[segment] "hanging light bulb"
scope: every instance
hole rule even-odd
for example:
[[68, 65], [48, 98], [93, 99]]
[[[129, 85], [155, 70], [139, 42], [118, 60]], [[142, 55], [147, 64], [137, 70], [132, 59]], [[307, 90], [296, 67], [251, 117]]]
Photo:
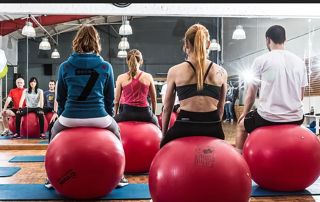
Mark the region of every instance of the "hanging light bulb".
[[209, 49], [212, 51], [221, 51], [221, 49], [220, 45], [217, 41], [216, 39], [212, 39], [211, 42]]
[[26, 21], [26, 23], [22, 30], [22, 35], [24, 35], [28, 37], [35, 37], [36, 35], [35, 28], [34, 30], [32, 22]]
[[246, 35], [244, 30], [242, 26], [243, 25], [237, 25], [236, 28], [233, 33], [232, 38], [232, 39], [239, 40], [246, 39]]
[[42, 50], [51, 50], [51, 46], [49, 42], [47, 37], [44, 37], [39, 45], [39, 49]]
[[56, 59], [60, 58], [60, 54], [57, 49], [58, 48], [54, 48], [53, 53], [52, 51], [51, 57], [52, 59]]
[[129, 23], [129, 21], [128, 21], [126, 16], [123, 16], [122, 19], [122, 24], [119, 30], [119, 35], [123, 36], [132, 35], [132, 28]]
[[127, 56], [127, 51], [125, 50], [119, 50], [117, 56], [119, 58], [126, 58]]
[[122, 37], [120, 43], [118, 45], [118, 49], [123, 50], [129, 49], [130, 48], [129, 43], [127, 39], [127, 37]]

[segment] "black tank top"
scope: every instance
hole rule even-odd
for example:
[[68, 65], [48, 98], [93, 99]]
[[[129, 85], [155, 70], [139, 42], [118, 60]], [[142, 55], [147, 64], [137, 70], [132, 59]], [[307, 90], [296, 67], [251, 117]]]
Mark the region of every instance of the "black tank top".
[[[180, 101], [191, 97], [198, 96], [208, 96], [218, 100], [220, 99], [220, 95], [221, 87], [219, 86], [208, 84], [204, 83], [203, 88], [203, 89], [198, 91], [197, 88], [197, 84], [189, 84], [181, 86], [176, 86], [176, 89], [178, 97]], [[203, 82], [205, 81], [212, 66], [213, 62], [211, 62], [205, 74]], [[195, 68], [191, 62], [189, 61], [185, 61], [188, 63], [189, 63], [192, 68], [194, 72], [196, 72]]]

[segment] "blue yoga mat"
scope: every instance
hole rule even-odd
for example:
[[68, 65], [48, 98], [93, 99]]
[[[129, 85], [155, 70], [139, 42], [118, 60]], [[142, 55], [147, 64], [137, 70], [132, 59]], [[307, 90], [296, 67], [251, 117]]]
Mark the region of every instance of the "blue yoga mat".
[[252, 191], [251, 195], [252, 197], [256, 197], [275, 196], [283, 196], [302, 195], [320, 195], [320, 178], [310, 186], [304, 190], [303, 191], [289, 192], [279, 192], [267, 190], [260, 187], [255, 183], [253, 181], [252, 187]]
[[[0, 200], [60, 200], [65, 198], [59, 194], [53, 189], [49, 189], [45, 188], [43, 184], [0, 184]], [[137, 200], [146, 200], [151, 199], [149, 191], [148, 184], [130, 184], [121, 188], [115, 189], [108, 195], [101, 198], [101, 199], [114, 200], [130, 200], [128, 199]]]
[[44, 162], [44, 155], [30, 155], [26, 156], [16, 156], [9, 160], [9, 162]]
[[0, 177], [9, 177], [13, 175], [18, 172], [21, 168], [19, 167], [0, 167]]
[[11, 138], [11, 136], [0, 136], [0, 140], [7, 140]]
[[48, 140], [43, 140], [45, 141], [39, 141], [38, 144], [48, 144]]

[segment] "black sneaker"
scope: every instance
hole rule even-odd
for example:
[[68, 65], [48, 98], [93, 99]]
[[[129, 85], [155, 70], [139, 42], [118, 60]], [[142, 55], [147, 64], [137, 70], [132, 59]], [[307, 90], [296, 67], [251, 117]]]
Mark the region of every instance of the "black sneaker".
[[47, 189], [52, 189], [53, 187], [49, 180], [50, 179], [46, 179], [46, 181], [44, 185]]
[[128, 180], [124, 177], [122, 177], [116, 188], [120, 188], [125, 186], [129, 184]]

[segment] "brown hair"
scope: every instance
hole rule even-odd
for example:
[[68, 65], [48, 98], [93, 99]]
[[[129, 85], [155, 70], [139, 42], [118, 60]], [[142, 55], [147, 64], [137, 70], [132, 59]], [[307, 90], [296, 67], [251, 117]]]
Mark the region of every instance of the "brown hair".
[[127, 62], [129, 69], [129, 73], [128, 71], [129, 76], [129, 80], [133, 78], [136, 75], [138, 64], [142, 65], [143, 63], [142, 53], [138, 50], [137, 49], [133, 49], [129, 51], [127, 55]]
[[203, 25], [199, 24], [194, 24], [186, 31], [184, 39], [184, 47], [189, 47], [195, 55], [196, 60], [196, 64], [197, 88], [199, 90], [203, 90], [204, 68], [207, 55], [206, 51], [207, 47], [207, 43], [210, 39], [209, 33], [207, 29]]
[[95, 28], [91, 25], [82, 25], [78, 31], [72, 43], [72, 47], [74, 51], [78, 53], [91, 52], [93, 51], [94, 53], [99, 54], [101, 51], [100, 38], [98, 33]]

